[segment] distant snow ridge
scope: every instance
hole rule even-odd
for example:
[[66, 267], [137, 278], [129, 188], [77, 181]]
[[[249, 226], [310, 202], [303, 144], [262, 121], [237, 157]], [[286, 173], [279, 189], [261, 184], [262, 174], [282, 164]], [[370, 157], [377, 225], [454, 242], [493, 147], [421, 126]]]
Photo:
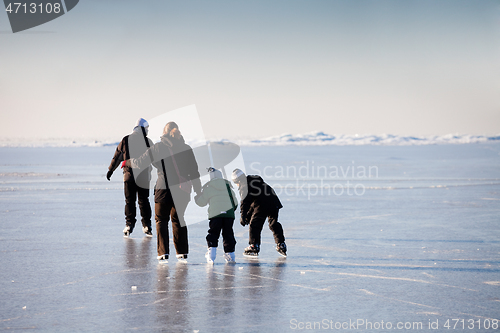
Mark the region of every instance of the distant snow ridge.
[[439, 136], [429, 136], [425, 137], [411, 136], [400, 136], [387, 134], [379, 135], [338, 135], [338, 136], [327, 134], [321, 131], [297, 135], [287, 134], [279, 135], [257, 140], [243, 141], [237, 142], [241, 145], [253, 146], [266, 145], [272, 146], [291, 145], [418, 145], [441, 144], [452, 144], [479, 143], [495, 141], [500, 141], [500, 135], [496, 136], [466, 135], [458, 135], [450, 134]]
[[[231, 140], [223, 139], [210, 141], [227, 142], [234, 142], [241, 146], [283, 146], [287, 145], [308, 146], [331, 145], [420, 145], [445, 144], [460, 144], [475, 143], [500, 142], [500, 135], [494, 136], [449, 134], [438, 136], [402, 136], [386, 134], [380, 135], [332, 135], [320, 131], [308, 133], [295, 135], [289, 134], [283, 134], [262, 139], [248, 140]], [[0, 147], [91, 147], [116, 146], [120, 143], [113, 140], [92, 140], [50, 139], [26, 140], [24, 139], [18, 140], [12, 139], [0, 138]], [[187, 143], [193, 147], [201, 146], [206, 144], [206, 140], [187, 140]]]

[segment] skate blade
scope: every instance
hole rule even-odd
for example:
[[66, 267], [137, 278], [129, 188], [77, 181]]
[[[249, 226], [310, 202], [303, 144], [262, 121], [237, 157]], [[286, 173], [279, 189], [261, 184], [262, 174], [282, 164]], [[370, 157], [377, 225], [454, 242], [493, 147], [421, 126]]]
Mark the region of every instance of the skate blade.
[[209, 264], [213, 265], [214, 264], [214, 260], [213, 260], [209, 257], [205, 256], [207, 264]]
[[254, 258], [258, 257], [258, 254], [249, 254], [243, 253], [243, 256], [247, 257], [251, 257]]

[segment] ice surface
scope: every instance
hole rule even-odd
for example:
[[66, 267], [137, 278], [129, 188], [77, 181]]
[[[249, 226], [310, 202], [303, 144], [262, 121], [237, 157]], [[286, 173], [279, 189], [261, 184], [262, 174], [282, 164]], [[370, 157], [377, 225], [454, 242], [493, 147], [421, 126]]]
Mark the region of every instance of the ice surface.
[[[327, 146], [243, 147], [242, 152], [248, 173], [260, 173], [280, 194], [284, 207], [280, 212], [288, 247], [288, 258], [282, 258], [275, 250], [272, 236], [268, 228], [264, 228], [261, 256], [257, 259], [243, 257], [242, 252], [247, 243], [247, 229], [235, 222], [236, 248], [236, 265], [225, 265], [220, 244], [214, 266], [205, 263], [207, 222], [194, 215], [188, 218], [196, 222], [189, 226], [190, 253], [187, 264], [177, 264], [175, 257], [160, 266], [156, 259], [156, 231], [153, 238], [145, 237], [139, 226], [128, 239], [122, 236], [124, 203], [122, 180], [118, 170], [109, 183], [104, 177], [115, 147], [17, 148], [0, 148], [0, 265], [0, 329], [7, 331], [31, 330], [58, 332], [88, 331], [97, 332], [279, 332], [306, 331], [307, 325], [331, 325], [365, 321], [375, 324], [384, 321], [385, 329], [369, 329], [362, 325], [345, 331], [394, 331], [397, 323], [421, 323], [424, 330], [437, 321], [441, 332], [447, 319], [463, 319], [466, 326], [473, 320], [475, 329], [462, 329], [470, 332], [485, 331], [482, 325], [500, 316], [500, 143], [417, 146]], [[357, 173], [373, 166], [371, 177]], [[386, 329], [389, 321], [394, 329]]]

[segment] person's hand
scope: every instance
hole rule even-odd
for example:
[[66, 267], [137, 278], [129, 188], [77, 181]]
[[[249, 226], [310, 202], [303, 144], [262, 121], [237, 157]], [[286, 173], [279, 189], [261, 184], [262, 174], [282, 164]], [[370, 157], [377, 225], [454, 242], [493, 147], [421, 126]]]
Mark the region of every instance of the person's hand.
[[129, 160], [124, 160], [121, 165], [121, 168], [126, 167], [124, 166], [131, 167], [131, 161]]
[[245, 218], [241, 217], [240, 220], [240, 224], [244, 227], [249, 224], [246, 220]]
[[107, 180], [110, 181], [110, 179], [113, 173], [113, 171], [108, 171], [106, 175]]

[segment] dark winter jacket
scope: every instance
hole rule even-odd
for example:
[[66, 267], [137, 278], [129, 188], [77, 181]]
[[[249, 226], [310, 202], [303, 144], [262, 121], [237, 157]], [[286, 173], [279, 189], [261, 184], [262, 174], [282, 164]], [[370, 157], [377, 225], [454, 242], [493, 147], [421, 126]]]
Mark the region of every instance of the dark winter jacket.
[[278, 197], [272, 187], [265, 183], [261, 177], [256, 175], [247, 175], [247, 184], [242, 184], [239, 189], [240, 195], [242, 199], [240, 205], [241, 217], [243, 221], [247, 221], [247, 219], [251, 217], [252, 214], [265, 214], [283, 207]]
[[[108, 170], [114, 172], [120, 165], [122, 161], [139, 157], [145, 153], [148, 148], [146, 144], [146, 140], [139, 126], [139, 130], [135, 130], [132, 134], [125, 136], [121, 141], [117, 147]], [[140, 170], [125, 166], [123, 169], [124, 178], [124, 182], [136, 181], [137, 185], [143, 188], [149, 188], [149, 184], [151, 177], [151, 172], [152, 168], [150, 167]], [[146, 137], [150, 146], [153, 146], [153, 142], [148, 138]]]
[[[148, 167], [152, 164], [157, 169], [158, 177], [155, 187], [155, 203], [166, 202], [172, 200], [172, 196], [171, 191], [182, 192], [179, 188], [181, 182], [191, 181], [193, 189], [196, 193], [200, 193], [201, 187], [200, 176], [197, 163], [191, 147], [185, 143], [183, 138], [176, 139], [163, 135], [161, 141], [155, 144], [140, 157], [131, 159], [131, 163], [134, 168], [144, 169]], [[163, 170], [162, 159], [165, 168], [166, 178]], [[177, 168], [173, 165], [175, 160]]]
[[[196, 204], [203, 207], [209, 204], [208, 213], [208, 217], [209, 219], [217, 217], [231, 218], [235, 218], [234, 211], [237, 206], [237, 198], [229, 181], [219, 178], [215, 178], [208, 182], [203, 186], [201, 195], [195, 197]], [[232, 197], [232, 202], [229, 196], [230, 194]]]

